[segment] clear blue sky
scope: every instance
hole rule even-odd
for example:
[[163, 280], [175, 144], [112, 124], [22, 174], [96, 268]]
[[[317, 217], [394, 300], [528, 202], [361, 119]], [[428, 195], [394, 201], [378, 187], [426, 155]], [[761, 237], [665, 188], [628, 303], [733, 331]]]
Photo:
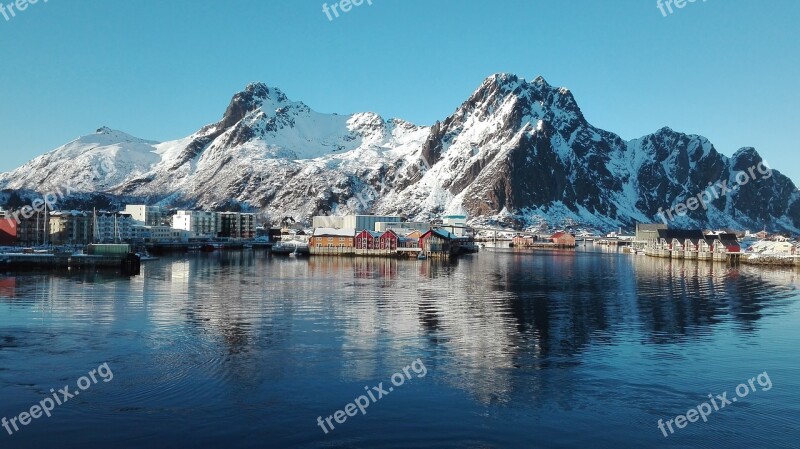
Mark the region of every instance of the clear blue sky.
[[184, 0], [41, 0], [7, 21], [0, 15], [0, 62], [3, 72], [0, 96], [0, 170], [5, 171], [105, 124], [143, 138], [163, 141], [183, 137], [220, 118], [232, 95], [251, 81], [262, 81], [319, 111], [345, 113], [371, 111], [425, 125], [446, 118], [490, 73], [511, 72], [529, 79], [542, 75], [552, 84], [571, 88], [590, 123], [632, 139], [667, 125], [680, 131], [705, 135], [727, 156], [742, 146], [755, 146], [771, 165], [800, 182], [800, 160], [796, 135], [800, 118], [800, 2], [793, 0], [698, 0], [664, 18], [653, 0], [496, 0], [373, 0], [330, 22], [322, 11], [322, 0], [246, 0], [228, 1]]

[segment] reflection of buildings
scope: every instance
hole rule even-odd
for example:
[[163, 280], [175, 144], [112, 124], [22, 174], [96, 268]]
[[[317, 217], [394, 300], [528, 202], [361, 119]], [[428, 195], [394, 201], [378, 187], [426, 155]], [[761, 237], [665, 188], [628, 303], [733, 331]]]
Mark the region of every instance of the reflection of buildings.
[[16, 295], [16, 277], [2, 277], [0, 280], [0, 298], [14, 298]]
[[744, 329], [750, 330], [772, 301], [795, 294], [791, 286], [798, 276], [790, 270], [755, 269], [751, 267], [731, 268], [726, 264], [692, 260], [662, 260], [654, 258], [634, 257], [638, 308], [641, 322], [650, 331], [653, 340], [660, 343], [673, 342], [707, 333], [710, 327], [731, 319], [741, 324]]
[[[719, 322], [733, 321], [746, 331], [755, 327], [767, 308], [781, 306], [771, 301], [795, 293], [786, 284], [797, 281], [797, 272], [743, 268], [735, 272], [722, 265], [622, 255], [617, 253], [573, 251], [485, 253], [453, 263], [388, 259], [325, 257], [302, 260], [271, 257], [255, 251], [214, 253], [164, 259], [144, 266], [142, 275], [129, 279], [89, 278], [85, 283], [38, 275], [0, 281], [0, 295], [21, 291], [58, 319], [89, 319], [102, 329], [118, 326], [127, 333], [131, 323], [145, 323], [149, 346], [178, 358], [190, 377], [214, 379], [214, 387], [237, 388], [242, 395], [287, 376], [339, 375], [344, 382], [360, 381], [373, 386], [419, 357], [437, 376], [424, 380], [463, 390], [481, 404], [502, 403], [512, 400], [556, 400], [579, 408], [585, 400], [569, 386], [584, 382], [587, 371], [596, 373], [608, 348], [623, 345], [636, 355], [637, 347], [704, 338]], [[584, 364], [596, 364], [587, 370], [573, 369]]]
[[390, 258], [355, 258], [352, 265], [355, 278], [367, 279], [371, 278], [387, 280], [392, 280], [398, 278], [398, 260]]

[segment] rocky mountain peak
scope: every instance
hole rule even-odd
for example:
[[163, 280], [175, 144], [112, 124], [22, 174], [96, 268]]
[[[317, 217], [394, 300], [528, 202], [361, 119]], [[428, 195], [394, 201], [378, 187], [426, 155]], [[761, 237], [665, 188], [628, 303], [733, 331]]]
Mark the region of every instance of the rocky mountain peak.
[[280, 89], [268, 87], [265, 83], [255, 82], [247, 85], [245, 90], [234, 95], [219, 125], [223, 129], [231, 127], [243, 119], [247, 114], [255, 111], [261, 108], [268, 109], [273, 109], [289, 103], [289, 99]]
[[545, 87], [550, 87], [550, 86], [547, 82], [543, 76], [539, 75], [535, 79], [531, 81], [531, 84], [536, 84], [541, 85]]

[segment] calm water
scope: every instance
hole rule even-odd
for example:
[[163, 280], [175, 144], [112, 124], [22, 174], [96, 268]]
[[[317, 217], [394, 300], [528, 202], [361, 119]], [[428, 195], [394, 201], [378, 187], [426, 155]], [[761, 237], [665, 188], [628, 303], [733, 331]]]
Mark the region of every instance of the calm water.
[[[526, 253], [489, 250], [451, 264], [421, 261], [316, 258], [309, 260], [271, 258], [257, 251], [169, 258], [147, 264], [141, 276], [128, 279], [99, 275], [0, 275], [0, 417], [13, 418], [67, 384], [75, 392], [78, 379], [107, 361], [114, 379], [95, 385], [12, 435], [0, 427], [0, 447], [216, 448], [643, 448], [647, 447], [796, 448], [800, 442], [800, 298], [797, 272], [745, 268], [733, 271], [719, 265], [676, 262], [604, 252]], [[766, 371], [774, 388], [757, 391], [666, 438], [656, 425], [706, 401], [709, 393], [734, 395], [735, 386]], [[424, 378], [410, 370], [411, 379], [341, 425], [325, 435], [316, 417], [328, 417], [381, 382], [388, 391], [392, 376], [418, 359], [425, 366]]]

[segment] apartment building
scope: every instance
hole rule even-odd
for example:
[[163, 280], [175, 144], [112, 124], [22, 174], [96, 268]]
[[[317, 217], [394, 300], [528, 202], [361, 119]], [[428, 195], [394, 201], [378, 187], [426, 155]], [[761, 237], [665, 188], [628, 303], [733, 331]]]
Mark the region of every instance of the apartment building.
[[158, 206], [136, 205], [127, 205], [123, 213], [130, 215], [137, 224], [147, 226], [162, 226], [168, 218], [168, 213], [165, 208]]
[[132, 226], [136, 223], [130, 214], [118, 212], [113, 212], [99, 211], [94, 214], [93, 223], [94, 227], [93, 234], [93, 241], [97, 243], [104, 243], [125, 242], [129, 241], [133, 238], [132, 231]]
[[255, 214], [231, 212], [223, 212], [219, 214], [220, 216], [220, 228], [219, 237], [225, 238], [250, 240], [256, 238], [256, 225]]
[[194, 238], [217, 238], [221, 230], [221, 217], [220, 213], [211, 211], [179, 210], [172, 218], [172, 228], [190, 232]]
[[93, 232], [92, 217], [90, 213], [79, 211], [55, 211], [50, 213], [49, 220], [49, 242], [55, 245], [72, 244], [87, 244], [92, 242]]

